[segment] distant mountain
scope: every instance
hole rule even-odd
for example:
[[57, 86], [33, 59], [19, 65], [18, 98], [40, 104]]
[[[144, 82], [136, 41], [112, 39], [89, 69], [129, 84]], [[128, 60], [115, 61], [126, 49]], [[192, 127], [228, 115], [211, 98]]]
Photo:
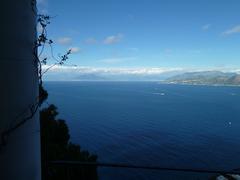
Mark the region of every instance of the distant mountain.
[[170, 77], [183, 73], [183, 71], [181, 70], [169, 70], [153, 68], [138, 68], [128, 69], [120, 68], [118, 69], [114, 68], [96, 68], [76, 67], [56, 67], [58, 68], [48, 71], [48, 72], [44, 78], [44, 80], [51, 81], [162, 81]]
[[240, 75], [235, 73], [226, 73], [218, 71], [204, 71], [200, 72], [189, 72], [174, 76], [169, 78], [164, 81], [168, 83], [179, 84], [183, 84], [202, 85], [240, 85]]

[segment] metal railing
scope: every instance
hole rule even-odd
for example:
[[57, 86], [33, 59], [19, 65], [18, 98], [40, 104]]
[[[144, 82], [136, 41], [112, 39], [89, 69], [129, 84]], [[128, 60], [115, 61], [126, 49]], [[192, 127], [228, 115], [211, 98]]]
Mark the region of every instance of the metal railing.
[[167, 171], [182, 172], [201, 173], [219, 175], [236, 174], [240, 174], [240, 169], [230, 170], [225, 170], [203, 169], [181, 168], [164, 167], [158, 166], [148, 166], [142, 165], [124, 164], [106, 163], [96, 162], [92, 162], [72, 161], [52, 161], [48, 162], [48, 167], [51, 171], [50, 175], [48, 180], [53, 180], [58, 179], [58, 180], [62, 178], [68, 180], [76, 179], [74, 177], [78, 176], [78, 179], [97, 179], [97, 174], [94, 174], [94, 172], [98, 173], [96, 169], [99, 167], [118, 168], [139, 169], [144, 170]]

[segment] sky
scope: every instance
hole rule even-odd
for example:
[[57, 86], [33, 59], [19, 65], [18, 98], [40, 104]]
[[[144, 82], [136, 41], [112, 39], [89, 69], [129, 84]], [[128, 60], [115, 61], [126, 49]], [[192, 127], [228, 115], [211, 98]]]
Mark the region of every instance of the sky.
[[54, 54], [63, 54], [67, 49], [72, 48], [73, 52], [68, 62], [69, 65], [76, 65], [82, 68], [84, 67], [93, 71], [107, 71], [138, 70], [147, 73], [153, 70], [166, 71], [189, 69], [194, 70], [214, 69], [221, 70], [229, 70], [240, 69], [240, 1], [238, 0], [136, 0], [49, 0], [38, 0], [38, 5], [39, 13], [48, 14], [53, 17], [48, 28], [48, 34], [54, 41]]

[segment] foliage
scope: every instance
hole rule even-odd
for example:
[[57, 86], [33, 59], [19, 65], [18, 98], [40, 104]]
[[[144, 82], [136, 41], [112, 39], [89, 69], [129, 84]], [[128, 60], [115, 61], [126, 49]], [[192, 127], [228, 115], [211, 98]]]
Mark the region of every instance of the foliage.
[[[97, 156], [91, 154], [87, 151], [82, 150], [79, 145], [70, 142], [70, 136], [68, 127], [65, 120], [59, 119], [56, 118], [58, 114], [56, 106], [50, 104], [49, 107], [45, 108], [40, 111], [41, 140], [42, 169], [42, 175], [43, 180], [52, 180], [79, 179], [97, 179], [97, 167], [90, 167], [72, 168], [67, 170], [57, 167], [49, 167], [49, 162], [52, 161], [61, 161], [59, 160], [73, 161], [96, 162]], [[41, 31], [39, 34], [35, 43], [34, 52], [35, 58], [37, 61], [38, 66], [39, 86], [39, 108], [48, 97], [48, 93], [43, 87], [43, 82], [42, 78], [44, 74], [48, 72], [53, 66], [58, 65], [63, 65], [68, 59], [71, 53], [71, 49], [67, 51], [64, 55], [57, 57], [59, 58], [54, 57], [52, 44], [55, 42], [47, 37], [47, 33], [46, 28], [50, 23], [51, 17], [46, 15], [38, 15], [37, 21], [40, 26]], [[55, 62], [43, 71], [42, 66], [48, 64], [48, 58], [42, 58], [41, 56], [44, 51], [45, 45], [49, 45], [51, 50], [51, 57]]]
[[[70, 49], [63, 55], [62, 55], [57, 58], [54, 56], [52, 44], [55, 42], [47, 36], [47, 27], [50, 23], [51, 16], [39, 14], [37, 20], [37, 26], [39, 26], [40, 31], [35, 42], [35, 45], [33, 49], [33, 53], [35, 58], [37, 62], [38, 67], [39, 87], [40, 96], [39, 97], [39, 106], [40, 106], [46, 97], [43, 95], [48, 95], [45, 93], [40, 94], [42, 93], [40, 92], [44, 90], [43, 87], [42, 88], [43, 81], [42, 79], [44, 74], [48, 72], [51, 68], [57, 65], [64, 65], [64, 63], [68, 60], [69, 56], [70, 55], [72, 50]], [[48, 58], [42, 56], [43, 53], [46, 45], [50, 45], [49, 46], [51, 50], [51, 58], [56, 62], [52, 64], [47, 68], [43, 71], [42, 66], [43, 65], [47, 65], [48, 61]]]
[[[50, 104], [49, 107], [42, 109], [40, 113], [41, 133], [41, 149], [42, 155], [43, 173], [47, 176], [43, 179], [59, 180], [63, 179], [67, 179], [69, 174], [65, 171], [60, 168], [56, 167], [52, 167], [50, 173], [48, 168], [47, 170], [47, 163], [51, 161], [57, 160], [74, 161], [92, 162], [96, 162], [97, 156], [91, 154], [87, 151], [82, 150], [79, 145], [70, 142], [70, 138], [69, 131], [68, 127], [64, 120], [60, 119], [55, 119], [58, 114], [56, 106]], [[97, 167], [82, 167], [77, 169], [72, 168], [70, 171], [71, 179], [97, 179]]]

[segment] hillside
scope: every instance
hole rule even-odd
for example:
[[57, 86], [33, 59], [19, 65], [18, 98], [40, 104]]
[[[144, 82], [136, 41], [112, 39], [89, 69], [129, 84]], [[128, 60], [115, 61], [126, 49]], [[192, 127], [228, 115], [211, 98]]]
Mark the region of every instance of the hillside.
[[191, 72], [185, 73], [171, 77], [165, 80], [165, 82], [175, 84], [183, 84], [202, 85], [240, 85], [240, 75], [235, 73], [226, 73], [218, 71], [204, 71], [200, 72]]

